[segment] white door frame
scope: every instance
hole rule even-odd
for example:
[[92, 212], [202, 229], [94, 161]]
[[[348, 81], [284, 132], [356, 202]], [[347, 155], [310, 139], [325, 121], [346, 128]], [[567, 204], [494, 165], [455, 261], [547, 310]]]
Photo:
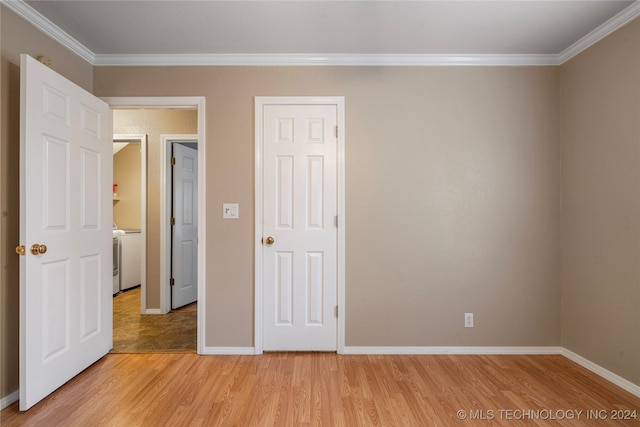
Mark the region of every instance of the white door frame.
[[[169, 219], [171, 216], [171, 196], [173, 188], [171, 181], [170, 164], [172, 143], [190, 142], [198, 144], [198, 134], [160, 134], [161, 142], [161, 163], [160, 174], [161, 178], [160, 189], [160, 222], [161, 226], [160, 235], [160, 252], [161, 256], [160, 267], [160, 283], [167, 284], [161, 291], [164, 295], [164, 304], [162, 310], [167, 312], [171, 310], [171, 287], [169, 285], [171, 262], [171, 227]], [[198, 186], [198, 204], [201, 201], [200, 196], [200, 186]], [[200, 249], [200, 245], [198, 245], [198, 252]], [[200, 259], [198, 259], [198, 269]]]
[[144, 268], [141, 268], [141, 296], [140, 313], [145, 315], [146, 303], [146, 253], [147, 247], [146, 232], [147, 214], [146, 210], [147, 206], [146, 199], [147, 201], [147, 134], [113, 134], [113, 142], [124, 142], [139, 143], [141, 151], [140, 158], [141, 184], [141, 237], [142, 241], [141, 260], [141, 264]]
[[255, 222], [254, 248], [255, 270], [254, 329], [254, 348], [255, 354], [263, 354], [263, 262], [262, 249], [263, 227], [263, 110], [266, 105], [335, 105], [337, 109], [338, 136], [337, 141], [337, 209], [338, 215], [337, 258], [337, 299], [338, 313], [337, 352], [342, 355], [345, 350], [345, 233], [346, 228], [345, 205], [345, 100], [343, 96], [320, 97], [260, 97], [255, 97], [255, 182], [254, 186], [255, 196], [254, 214]]
[[[199, 299], [197, 317], [197, 354], [205, 354], [206, 320], [206, 225], [206, 203], [204, 195], [206, 194], [206, 162], [205, 97], [103, 97], [102, 99], [109, 104], [112, 109], [197, 109], [198, 167], [198, 179], [199, 183], [198, 200], [198, 293]], [[164, 314], [170, 311], [170, 303], [165, 292], [160, 292], [160, 312]]]

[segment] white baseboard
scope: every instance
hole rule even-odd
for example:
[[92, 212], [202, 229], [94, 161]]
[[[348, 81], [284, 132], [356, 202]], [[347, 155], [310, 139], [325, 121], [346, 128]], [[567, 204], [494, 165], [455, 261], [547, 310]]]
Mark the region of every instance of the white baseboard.
[[199, 354], [206, 355], [255, 355], [255, 347], [204, 347], [204, 351]]
[[468, 355], [481, 354], [510, 355], [522, 355], [529, 354], [533, 355], [546, 354], [562, 354], [563, 347], [525, 347], [509, 346], [505, 347], [493, 346], [486, 346], [482, 347], [476, 346], [454, 346], [450, 347], [442, 346], [410, 346], [388, 347], [346, 346], [344, 350], [343, 354], [356, 354], [405, 355], [435, 355], [454, 354], [459, 355], [470, 354]]
[[12, 393], [0, 399], [0, 410], [1, 410], [7, 407], [15, 402], [19, 400], [19, 390], [17, 390]]
[[563, 347], [562, 355], [612, 383], [638, 397], [640, 397], [640, 386], [633, 383], [606, 369], [571, 351]]
[[161, 309], [146, 309], [144, 312], [144, 314], [156, 315], [165, 314], [167, 313], [162, 313]]

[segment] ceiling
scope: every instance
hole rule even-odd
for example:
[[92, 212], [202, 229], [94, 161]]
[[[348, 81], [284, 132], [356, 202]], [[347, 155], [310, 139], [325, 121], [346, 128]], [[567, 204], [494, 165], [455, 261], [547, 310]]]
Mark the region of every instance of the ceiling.
[[71, 1], [7, 1], [51, 23], [96, 65], [124, 65], [145, 62], [155, 65], [236, 58], [240, 62], [249, 58], [266, 61], [275, 58], [303, 59], [321, 64], [353, 58], [404, 61], [453, 58], [459, 62], [474, 62], [489, 58], [546, 64], [560, 61], [574, 50], [595, 40], [640, 14], [638, 1], [597, 0], [425, 1], [204, 1], [130, 1], [107, 0]]

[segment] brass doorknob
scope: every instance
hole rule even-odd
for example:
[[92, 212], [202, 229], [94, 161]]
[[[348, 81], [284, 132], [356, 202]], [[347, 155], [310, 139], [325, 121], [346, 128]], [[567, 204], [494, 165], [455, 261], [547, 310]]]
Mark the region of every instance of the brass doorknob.
[[34, 244], [33, 244], [30, 249], [30, 251], [33, 255], [37, 255], [46, 253], [47, 249], [46, 245]]
[[265, 240], [265, 243], [268, 245], [272, 245], [275, 241], [275, 240], [272, 236], [268, 236]]
[[26, 249], [24, 245], [18, 245], [20, 246], [16, 246], [15, 250], [16, 254], [20, 255], [21, 256], [25, 256], [26, 252]]

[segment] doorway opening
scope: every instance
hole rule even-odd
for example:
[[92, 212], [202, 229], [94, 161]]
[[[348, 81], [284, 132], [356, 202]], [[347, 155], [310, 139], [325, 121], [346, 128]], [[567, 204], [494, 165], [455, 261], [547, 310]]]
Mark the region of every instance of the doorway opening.
[[[114, 250], [113, 295], [138, 287], [146, 290], [146, 268], [141, 267], [146, 264], [146, 223], [147, 215], [146, 211], [147, 171], [147, 134], [113, 134], [113, 238]], [[143, 299], [138, 305], [142, 314], [146, 303]]]
[[[139, 300], [139, 310], [133, 313], [135, 320], [124, 322], [129, 326], [136, 326], [146, 331], [147, 343], [139, 342], [137, 348], [121, 350], [129, 352], [191, 352], [204, 353], [204, 263], [206, 246], [204, 229], [205, 205], [203, 201], [205, 176], [204, 159], [204, 97], [174, 98], [153, 98], [102, 98], [111, 106], [114, 116], [114, 134], [139, 134], [147, 136], [147, 149], [146, 200], [142, 201], [146, 208], [146, 261], [141, 265], [145, 278], [140, 287], [121, 294], [129, 300], [125, 305], [135, 306]], [[166, 261], [164, 257], [171, 240], [165, 233], [165, 222], [171, 219], [164, 214], [165, 180], [161, 172], [164, 168], [164, 143], [161, 135], [189, 135], [194, 142], [198, 142], [198, 149], [193, 161], [197, 166], [197, 180], [201, 183], [199, 192], [193, 194], [197, 202], [194, 214], [197, 225], [195, 242], [197, 246], [193, 253], [196, 273], [193, 285], [197, 290], [199, 301], [180, 310], [171, 310], [171, 299], [167, 292], [170, 276], [163, 274]], [[115, 317], [122, 307], [114, 298], [114, 347], [115, 353], [117, 340], [115, 329], [117, 321]], [[193, 335], [191, 348], [185, 348], [185, 336]], [[172, 335], [176, 335], [176, 342], [170, 343], [163, 339]]]

